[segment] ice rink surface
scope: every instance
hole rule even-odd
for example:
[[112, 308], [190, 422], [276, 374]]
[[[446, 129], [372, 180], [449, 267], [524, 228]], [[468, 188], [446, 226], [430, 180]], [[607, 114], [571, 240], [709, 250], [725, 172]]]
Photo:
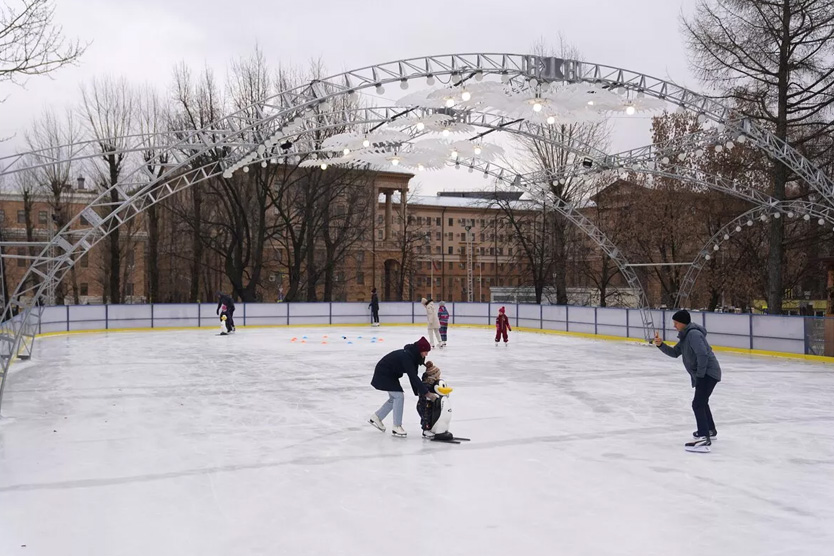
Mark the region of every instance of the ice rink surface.
[[494, 346], [490, 329], [451, 328], [448, 349], [429, 354], [454, 390], [452, 431], [473, 441], [457, 446], [422, 440], [413, 396], [406, 383], [405, 440], [378, 432], [366, 420], [387, 396], [368, 385], [376, 362], [383, 355], [421, 337], [424, 328], [382, 327], [240, 329], [235, 336], [218, 337], [213, 330], [134, 332], [53, 337], [37, 341], [35, 360], [13, 364], [0, 421], [0, 554], [81, 556], [152, 555], [471, 555], [798, 556], [834, 554], [834, 365], [717, 353], [725, 374], [711, 401], [719, 433], [711, 454], [689, 454], [682, 449], [694, 429], [689, 381], [681, 363], [646, 345], [512, 331], [509, 346]]

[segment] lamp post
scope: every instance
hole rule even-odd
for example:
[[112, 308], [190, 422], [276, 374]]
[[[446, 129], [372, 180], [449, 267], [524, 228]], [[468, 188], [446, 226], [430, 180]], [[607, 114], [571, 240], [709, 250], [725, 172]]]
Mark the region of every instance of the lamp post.
[[474, 290], [473, 264], [472, 251], [473, 244], [471, 230], [473, 226], [470, 223], [464, 226], [466, 232], [467, 280], [467, 300], [472, 303], [474, 295], [473, 288]]

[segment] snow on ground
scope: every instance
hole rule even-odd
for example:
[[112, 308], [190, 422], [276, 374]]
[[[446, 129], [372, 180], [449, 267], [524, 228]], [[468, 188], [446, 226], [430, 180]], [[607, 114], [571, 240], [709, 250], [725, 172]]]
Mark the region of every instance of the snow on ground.
[[509, 347], [493, 345], [491, 330], [453, 327], [448, 349], [430, 354], [454, 389], [452, 431], [473, 441], [462, 445], [434, 444], [419, 437], [419, 423], [405, 378], [407, 440], [378, 432], [365, 421], [387, 396], [369, 387], [374, 363], [384, 354], [420, 337], [424, 328], [380, 327], [243, 329], [231, 337], [217, 337], [214, 330], [139, 332], [64, 336], [39, 339], [34, 360], [9, 377], [0, 425], [0, 555], [50, 556], [323, 554], [564, 555], [828, 555], [834, 543], [834, 367], [824, 364], [718, 353], [725, 377], [711, 400], [720, 435], [710, 454], [689, 454], [682, 449], [694, 429], [688, 376], [680, 363], [645, 345], [513, 331]]

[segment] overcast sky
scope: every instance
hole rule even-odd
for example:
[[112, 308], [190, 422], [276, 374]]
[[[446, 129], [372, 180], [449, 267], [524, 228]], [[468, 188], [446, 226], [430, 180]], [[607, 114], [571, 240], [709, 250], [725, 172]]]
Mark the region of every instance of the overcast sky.
[[[312, 58], [321, 58], [331, 73], [403, 58], [437, 54], [481, 52], [527, 53], [536, 40], [556, 43], [560, 33], [582, 52], [584, 60], [618, 66], [667, 79], [698, 89], [688, 69], [679, 30], [679, 14], [694, 2], [690, 0], [502, 0], [447, 0], [389, 1], [319, 0], [315, 1], [251, 0], [56, 0], [56, 19], [67, 35], [92, 43], [77, 67], [61, 70], [51, 77], [30, 78], [24, 89], [6, 84], [0, 85], [0, 96], [9, 97], [0, 107], [0, 136], [21, 135], [26, 126], [48, 105], [60, 109], [77, 103], [79, 85], [98, 74], [124, 75], [136, 83], [151, 83], [163, 90], [170, 82], [173, 66], [182, 61], [196, 68], [208, 65], [216, 70], [218, 77], [225, 75], [230, 60], [250, 53], [257, 42], [271, 63], [303, 64]], [[618, 122], [614, 147], [629, 147], [634, 141], [644, 142], [645, 123]], [[422, 178], [424, 191], [434, 191], [440, 183], [449, 188], [448, 170], [442, 179]], [[16, 147], [17, 139], [0, 144], [0, 154], [7, 154]], [[2, 0], [13, 5], [19, 0]]]

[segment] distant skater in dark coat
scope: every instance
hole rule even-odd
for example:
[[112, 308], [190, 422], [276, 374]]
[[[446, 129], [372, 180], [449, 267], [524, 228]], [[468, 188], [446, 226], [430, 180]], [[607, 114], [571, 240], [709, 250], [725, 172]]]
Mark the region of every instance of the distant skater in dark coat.
[[219, 291], [216, 292], [218, 298], [218, 302], [216, 314], [219, 316], [225, 314], [227, 318], [226, 323], [229, 332], [235, 332], [235, 327], [233, 317], [235, 307], [233, 299], [229, 296]]

